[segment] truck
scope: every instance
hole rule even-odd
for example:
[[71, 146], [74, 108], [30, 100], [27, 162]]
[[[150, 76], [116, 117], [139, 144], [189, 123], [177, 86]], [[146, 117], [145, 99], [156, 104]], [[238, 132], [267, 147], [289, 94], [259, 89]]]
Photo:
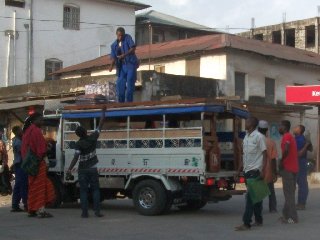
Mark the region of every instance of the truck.
[[[98, 140], [96, 152], [99, 160], [98, 166], [101, 200], [125, 198], [132, 199], [136, 210], [143, 215], [158, 215], [168, 212], [173, 205], [182, 210], [195, 210], [200, 209], [210, 202], [226, 201], [234, 195], [245, 193], [236, 188], [235, 171], [238, 168], [241, 156], [241, 138], [243, 134], [243, 121], [249, 114], [246, 108], [230, 100], [205, 99], [192, 99], [127, 103], [107, 103], [106, 120]], [[78, 201], [79, 197], [79, 189], [78, 176], [76, 166], [72, 171], [72, 178], [66, 176], [67, 170], [74, 156], [76, 142], [78, 138], [75, 133], [76, 127], [81, 125], [88, 129], [88, 135], [96, 129], [104, 104], [97, 105], [67, 105], [62, 110], [51, 113], [44, 112], [44, 124], [43, 131], [48, 143], [48, 150], [49, 166], [48, 175], [55, 189], [56, 198], [51, 207], [57, 207], [62, 203]]]

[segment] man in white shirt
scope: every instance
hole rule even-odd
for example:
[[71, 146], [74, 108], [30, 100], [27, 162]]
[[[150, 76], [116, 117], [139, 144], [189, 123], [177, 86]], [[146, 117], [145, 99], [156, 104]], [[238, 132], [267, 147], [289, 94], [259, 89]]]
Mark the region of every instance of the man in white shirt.
[[[257, 129], [258, 123], [258, 119], [254, 117], [250, 117], [246, 120], [245, 127], [247, 132], [245, 137], [243, 141], [243, 157], [242, 161], [239, 165], [237, 176], [239, 176], [241, 170], [243, 169], [244, 175], [246, 180], [252, 178], [263, 177], [264, 168], [266, 163], [267, 155], [266, 139]], [[263, 222], [262, 213], [262, 201], [255, 204], [253, 204], [248, 192], [246, 195], [246, 206], [245, 211], [243, 215], [243, 224], [239, 226], [234, 230], [239, 231], [249, 230], [251, 228], [251, 224], [253, 213], [255, 217], [255, 222], [254, 226], [262, 226]]]

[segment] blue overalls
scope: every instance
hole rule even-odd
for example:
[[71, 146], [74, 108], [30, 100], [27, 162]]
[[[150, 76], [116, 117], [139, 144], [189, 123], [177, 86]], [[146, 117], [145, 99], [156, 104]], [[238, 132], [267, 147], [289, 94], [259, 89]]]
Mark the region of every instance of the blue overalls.
[[135, 88], [135, 83], [137, 76], [138, 59], [134, 53], [127, 55], [124, 59], [120, 60], [116, 57], [120, 55], [126, 53], [132, 48], [136, 46], [131, 36], [127, 34], [125, 34], [121, 43], [116, 40], [111, 46], [111, 58], [115, 60], [116, 62], [117, 75], [118, 77], [116, 84], [116, 88], [117, 92], [118, 102], [133, 102], [133, 95]]

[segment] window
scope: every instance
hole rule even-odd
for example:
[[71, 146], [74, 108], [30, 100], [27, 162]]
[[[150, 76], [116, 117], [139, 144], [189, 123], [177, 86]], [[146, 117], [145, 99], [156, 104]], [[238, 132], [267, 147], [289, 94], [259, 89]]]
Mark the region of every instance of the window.
[[187, 76], [191, 76], [200, 77], [200, 57], [196, 57], [198, 58], [192, 58], [186, 59], [186, 74]]
[[154, 68], [155, 71], [161, 73], [165, 73], [165, 66], [163, 65], [155, 65]]
[[275, 79], [269, 78], [265, 78], [265, 102], [267, 103], [274, 104], [275, 100]]
[[57, 59], [48, 59], [46, 60], [45, 61], [45, 80], [54, 80], [58, 79], [58, 77], [54, 75], [49, 75], [52, 73], [56, 71], [57, 71], [63, 67], [63, 62], [61, 60]]
[[281, 31], [273, 31], [272, 34], [272, 43], [279, 44], [283, 43], [282, 42]]
[[263, 41], [263, 34], [255, 34], [254, 37], [255, 40], [259, 40]]
[[305, 27], [306, 37], [306, 47], [314, 47], [315, 45], [315, 25], [309, 25], [311, 26], [307, 26]]
[[25, 0], [5, 0], [5, 6], [10, 6], [24, 8], [25, 6]]
[[235, 96], [239, 96], [241, 100], [244, 100], [245, 98], [245, 82], [246, 74], [241, 72], [235, 72]]
[[295, 47], [295, 29], [289, 29], [285, 30], [285, 44], [286, 46]]
[[80, 8], [78, 7], [67, 5], [65, 5], [64, 8], [63, 23], [63, 27], [66, 29], [79, 30], [80, 28]]
[[160, 43], [165, 41], [165, 35], [163, 30], [159, 29], [154, 29], [152, 37], [152, 42], [153, 44], [158, 43]]

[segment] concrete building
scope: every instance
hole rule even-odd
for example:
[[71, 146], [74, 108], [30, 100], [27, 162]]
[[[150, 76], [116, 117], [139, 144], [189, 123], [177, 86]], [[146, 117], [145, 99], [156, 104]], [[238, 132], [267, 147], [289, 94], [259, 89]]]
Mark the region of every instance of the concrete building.
[[266, 41], [272, 43], [293, 47], [317, 53], [319, 53], [320, 41], [319, 43], [320, 35], [319, 27], [320, 21], [319, 16], [314, 18], [294, 21], [290, 22], [286, 22], [274, 25], [260, 27], [251, 29], [251, 31], [244, 32], [239, 34], [240, 36], [253, 39]]
[[176, 40], [186, 39], [188, 38], [219, 33], [221, 33], [214, 29], [182, 19], [176, 17], [152, 10], [146, 12], [140, 13], [136, 15], [136, 44], [139, 45], [152, 44], [171, 41]]
[[49, 76], [50, 73], [59, 69], [64, 66], [68, 66], [104, 55], [109, 51], [109, 46], [115, 37], [115, 31], [118, 26], [125, 26], [128, 33], [134, 35], [135, 29], [135, 11], [143, 9], [149, 6], [132, 1], [122, 0], [44, 0], [0, 0], [0, 87], [16, 85], [47, 80], [54, 80], [54, 76]]

